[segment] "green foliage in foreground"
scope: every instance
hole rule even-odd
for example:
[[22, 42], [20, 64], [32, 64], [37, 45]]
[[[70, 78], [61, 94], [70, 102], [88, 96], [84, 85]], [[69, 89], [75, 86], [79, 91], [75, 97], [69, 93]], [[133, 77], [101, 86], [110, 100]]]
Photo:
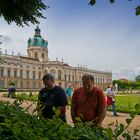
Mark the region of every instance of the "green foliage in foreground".
[[138, 140], [139, 138], [138, 134], [139, 130], [138, 128], [135, 129], [133, 133], [129, 134], [131, 133], [127, 130], [127, 128], [133, 119], [135, 115], [133, 114], [126, 120], [127, 126], [125, 126], [122, 124], [116, 123], [115, 127], [115, 131], [114, 132], [112, 128], [111, 130], [111, 123], [110, 125], [107, 129], [92, 127], [90, 127], [90, 123], [86, 125], [84, 125], [80, 122], [74, 127], [62, 122], [58, 117], [57, 114], [54, 118], [50, 120], [46, 120], [42, 118], [38, 119], [38, 115], [30, 115], [26, 113], [25, 112], [20, 106], [20, 102], [16, 100], [14, 104], [13, 105], [7, 104], [9, 103], [3, 104], [5, 103], [0, 102], [0, 139], [5, 140], [57, 140], [107, 140], [112, 140], [110, 139], [116, 140], [120, 138], [120, 137], [128, 140], [132, 138], [133, 139]]

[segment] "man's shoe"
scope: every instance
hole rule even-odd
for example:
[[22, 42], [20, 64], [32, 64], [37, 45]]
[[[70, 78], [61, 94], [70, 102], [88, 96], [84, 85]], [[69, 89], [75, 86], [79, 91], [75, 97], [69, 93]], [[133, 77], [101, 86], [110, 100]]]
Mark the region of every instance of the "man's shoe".
[[114, 116], [120, 116], [118, 114], [114, 114]]

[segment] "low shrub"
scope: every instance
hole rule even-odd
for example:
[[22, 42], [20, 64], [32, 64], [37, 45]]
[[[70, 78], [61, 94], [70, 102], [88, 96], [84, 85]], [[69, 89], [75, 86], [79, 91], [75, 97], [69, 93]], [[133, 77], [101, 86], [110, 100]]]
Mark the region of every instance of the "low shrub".
[[119, 124], [118, 121], [115, 125], [115, 132], [111, 127], [111, 123], [107, 129], [102, 128], [90, 127], [90, 123], [86, 125], [81, 122], [80, 122], [74, 127], [62, 122], [62, 121], [56, 114], [53, 119], [47, 120], [43, 118], [38, 118], [38, 116], [33, 114], [34, 115], [30, 115], [23, 110], [20, 106], [20, 102], [17, 100], [15, 100], [14, 104], [4, 103], [0, 102], [0, 139], [5, 140], [98, 140], [116, 140], [120, 138], [120, 137], [125, 139], [128, 140], [132, 138], [133, 139], [138, 140], [139, 138], [138, 134], [139, 130], [137, 127], [132, 135], [129, 131], [126, 130], [129, 125], [133, 119], [135, 115], [134, 113], [131, 113], [130, 118], [126, 120], [127, 124], [127, 126], [122, 125], [124, 124]]

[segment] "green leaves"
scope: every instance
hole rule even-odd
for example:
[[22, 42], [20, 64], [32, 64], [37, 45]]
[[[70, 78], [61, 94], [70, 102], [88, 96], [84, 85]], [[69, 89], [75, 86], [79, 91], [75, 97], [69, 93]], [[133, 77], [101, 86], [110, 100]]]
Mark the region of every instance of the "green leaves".
[[140, 6], [136, 6], [138, 7], [135, 9], [136, 11], [135, 10], [136, 16], [140, 15]]
[[96, 0], [90, 0], [89, 4], [92, 6], [96, 4]]
[[126, 120], [127, 125], [129, 125], [132, 121], [133, 120], [129, 118], [127, 119]]
[[136, 111], [140, 110], [140, 103], [136, 103], [134, 107], [134, 108]]
[[[15, 101], [13, 105], [7, 103], [7, 104], [0, 102], [0, 114], [4, 115], [0, 115], [0, 119], [2, 119], [2, 121], [0, 121], [0, 139], [4, 140], [9, 139], [20, 140], [18, 139], [27, 140], [31, 139], [36, 140], [87, 140], [97, 140], [95, 139], [102, 140], [115, 140], [124, 138], [125, 139], [129, 140], [133, 139], [137, 140], [139, 139], [135, 139], [139, 136], [139, 130], [137, 127], [134, 131], [132, 136], [129, 131], [127, 131], [123, 124], [119, 124], [117, 120], [115, 127], [114, 125], [113, 127], [114, 123], [110, 123], [109, 128], [103, 129], [104, 128], [91, 127], [91, 125], [82, 123], [76, 123], [78, 124], [74, 127], [73, 127], [63, 122], [59, 117], [55, 116], [51, 119], [45, 120], [47, 119], [42, 118], [42, 117], [38, 119], [38, 115], [30, 115], [25, 112], [20, 106], [21, 105], [19, 101]], [[130, 124], [133, 118], [133, 114], [131, 118], [126, 120], [127, 124]]]
[[114, 3], [116, 1], [114, 0], [110, 0], [110, 3]]
[[38, 24], [39, 23], [38, 18], [46, 18], [42, 15], [41, 11], [44, 10], [46, 10], [48, 7], [41, 1], [43, 0], [1, 0], [0, 3], [0, 15], [2, 18], [3, 16], [5, 20], [6, 20], [8, 24], [12, 24], [10, 23], [14, 22], [19, 26], [29, 25], [29, 21], [30, 22], [34, 24]]
[[[137, 10], [135, 12], [136, 16], [140, 15], [140, 6], [138, 6], [134, 9]], [[90, 0], [89, 3], [91, 6], [92, 6], [96, 4], [96, 0]], [[111, 2], [109, 3], [114, 3], [116, 1], [114, 0], [108, 0]], [[130, 0], [129, 0], [127, 1], [132, 1]]]
[[[140, 75], [137, 75], [135, 78], [136, 81], [139, 82], [140, 82]], [[139, 9], [137, 14], [140, 14], [140, 9]]]

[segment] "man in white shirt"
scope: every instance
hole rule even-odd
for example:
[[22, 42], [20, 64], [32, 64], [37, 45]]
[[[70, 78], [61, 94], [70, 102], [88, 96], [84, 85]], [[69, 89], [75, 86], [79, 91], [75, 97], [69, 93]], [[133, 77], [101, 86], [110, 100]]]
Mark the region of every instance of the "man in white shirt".
[[113, 114], [114, 116], [118, 116], [118, 115], [116, 111], [115, 100], [116, 102], [115, 98], [114, 87], [112, 84], [111, 86], [107, 88], [106, 92], [107, 98], [107, 109], [108, 107], [108, 106], [112, 105]]

